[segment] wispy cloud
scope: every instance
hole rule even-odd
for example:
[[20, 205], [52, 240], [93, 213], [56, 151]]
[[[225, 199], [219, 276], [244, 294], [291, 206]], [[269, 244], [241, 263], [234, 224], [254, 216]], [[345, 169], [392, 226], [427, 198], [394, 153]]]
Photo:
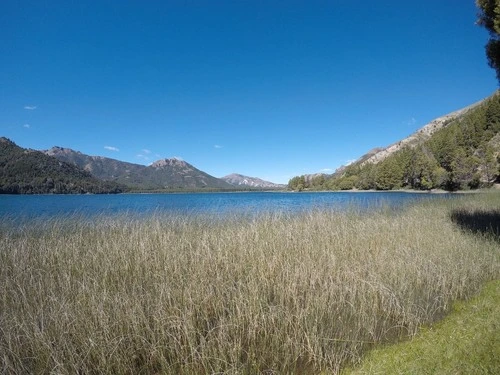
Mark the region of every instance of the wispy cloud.
[[24, 109], [29, 110], [34, 110], [38, 107], [36, 106], [30, 105], [26, 105], [25, 104]]
[[104, 149], [116, 152], [117, 152], [120, 150], [116, 147], [110, 146], [104, 146]]
[[220, 149], [224, 147], [222, 146], [217, 144], [215, 145], [214, 146], [215, 149]]
[[417, 122], [417, 120], [413, 117], [412, 116], [409, 120], [405, 121], [405, 124], [408, 126], [412, 126], [416, 124]]
[[136, 157], [142, 160], [147, 161], [151, 159], [147, 156], [142, 154], [137, 154]]
[[329, 173], [333, 172], [333, 169], [329, 168], [323, 168], [325, 169], [321, 169], [320, 172], [323, 173]]
[[23, 127], [26, 128], [30, 128], [30, 124], [24, 124]]
[[145, 154], [151, 154], [151, 151], [148, 149], [142, 149], [142, 152]]

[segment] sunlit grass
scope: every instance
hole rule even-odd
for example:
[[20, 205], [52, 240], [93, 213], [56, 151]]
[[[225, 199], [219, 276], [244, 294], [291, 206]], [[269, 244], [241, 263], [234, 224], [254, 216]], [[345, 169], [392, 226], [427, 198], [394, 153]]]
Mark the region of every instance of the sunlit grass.
[[346, 371], [344, 375], [367, 374], [448, 374], [452, 375], [461, 374], [498, 374], [500, 370], [500, 279], [489, 283], [478, 297], [466, 302], [457, 302], [454, 306], [453, 313], [442, 321], [430, 327], [427, 327], [412, 340], [385, 348], [374, 350], [363, 362], [361, 366], [352, 371]]
[[484, 235], [471, 235], [450, 220], [451, 213], [462, 206], [481, 208], [500, 205], [499, 195], [478, 195], [455, 200], [420, 204], [402, 212], [376, 210], [370, 213], [343, 212], [317, 212], [295, 216], [279, 214], [253, 218], [231, 218], [213, 221], [208, 217], [181, 218], [157, 215], [140, 219], [125, 216], [92, 220], [77, 218], [44, 222], [21, 230], [2, 226], [0, 233], [0, 333], [1, 373], [165, 373], [169, 374], [184, 373], [336, 373], [344, 366], [358, 363], [365, 352], [379, 344], [413, 336], [422, 325], [442, 318], [455, 300], [472, 296], [488, 280], [498, 278], [500, 269], [498, 243]]

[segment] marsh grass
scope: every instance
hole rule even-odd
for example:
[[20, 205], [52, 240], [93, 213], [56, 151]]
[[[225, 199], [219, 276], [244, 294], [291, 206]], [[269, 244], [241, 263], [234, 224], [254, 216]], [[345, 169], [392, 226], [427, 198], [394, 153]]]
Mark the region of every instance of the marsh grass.
[[172, 217], [160, 215], [138, 219], [129, 216], [51, 220], [20, 228], [1, 226], [0, 237], [0, 348], [2, 373], [113, 374], [288, 373], [338, 373], [343, 366], [358, 363], [365, 352], [377, 345], [413, 336], [422, 325], [440, 319], [450, 308], [452, 301], [474, 295], [485, 281], [498, 278], [500, 268], [498, 243], [482, 235], [472, 235], [450, 220], [451, 213], [462, 207], [473, 208], [500, 206], [499, 195], [483, 195], [417, 205], [399, 212], [383, 209], [360, 213], [354, 211], [302, 213], [296, 216], [281, 214], [213, 220], [209, 217]]

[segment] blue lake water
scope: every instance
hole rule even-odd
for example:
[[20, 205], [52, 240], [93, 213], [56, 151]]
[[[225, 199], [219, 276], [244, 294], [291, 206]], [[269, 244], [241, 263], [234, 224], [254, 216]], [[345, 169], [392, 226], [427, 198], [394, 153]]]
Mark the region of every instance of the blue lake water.
[[130, 194], [108, 195], [0, 195], [0, 219], [15, 218], [36, 219], [75, 214], [89, 216], [97, 215], [132, 214], [148, 215], [154, 213], [164, 213], [185, 215], [198, 214], [218, 215], [233, 214], [254, 214], [274, 212], [298, 212], [322, 209], [335, 209], [342, 210], [348, 208], [368, 209], [383, 205], [391, 207], [402, 207], [413, 202], [420, 200], [448, 197], [448, 194], [443, 195], [397, 192], [360, 192], [356, 193], [342, 192], [306, 192], [298, 193], [276, 192], [246, 192], [244, 193], [190, 193], [168, 194]]

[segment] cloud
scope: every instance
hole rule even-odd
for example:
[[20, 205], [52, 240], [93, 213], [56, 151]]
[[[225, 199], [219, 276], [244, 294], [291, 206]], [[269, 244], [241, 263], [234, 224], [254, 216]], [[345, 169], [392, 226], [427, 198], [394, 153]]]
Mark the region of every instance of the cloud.
[[147, 156], [142, 154], [137, 154], [136, 157], [143, 160], [147, 161], [151, 159]]
[[38, 107], [36, 106], [34, 106], [26, 105], [25, 104], [24, 109], [29, 110], [34, 110]]
[[174, 156], [171, 158], [181, 161], [183, 161], [183, 158], [178, 156]]
[[329, 173], [333, 172], [333, 169], [329, 168], [323, 168], [325, 169], [321, 169], [320, 172], [323, 173]]
[[115, 147], [111, 146], [104, 146], [104, 149], [117, 152], [119, 151], [119, 149]]
[[26, 128], [30, 128], [30, 124], [24, 124], [23, 127]]
[[223, 148], [223, 146], [217, 145], [218, 144], [214, 145], [214, 148], [219, 149]]
[[408, 126], [412, 126], [416, 124], [417, 122], [417, 120], [413, 117], [412, 117], [404, 123]]
[[142, 152], [145, 154], [151, 154], [151, 151], [148, 149], [142, 149]]

